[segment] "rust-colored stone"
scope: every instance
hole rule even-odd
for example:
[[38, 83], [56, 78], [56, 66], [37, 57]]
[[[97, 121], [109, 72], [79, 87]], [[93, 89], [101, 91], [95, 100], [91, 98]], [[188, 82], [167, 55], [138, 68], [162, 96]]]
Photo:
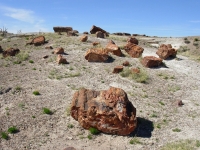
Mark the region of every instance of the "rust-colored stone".
[[101, 32], [106, 34], [107, 35], [109, 34], [104, 30], [101, 28], [94, 25], [93, 25], [90, 31], [91, 34], [96, 34], [96, 32], [101, 31]]
[[165, 59], [169, 58], [170, 57], [176, 57], [177, 51], [178, 50], [176, 50], [173, 48], [172, 48], [171, 44], [166, 44], [168, 45], [162, 44], [159, 48], [157, 52], [156, 53], [160, 58]]
[[67, 34], [69, 36], [77, 36], [77, 34], [73, 31], [68, 31]]
[[139, 58], [142, 54], [144, 50], [143, 48], [135, 44], [128, 42], [130, 43], [127, 43], [124, 47], [125, 51], [132, 57], [135, 58]]
[[94, 49], [90, 49], [86, 52], [85, 57], [85, 59], [89, 61], [87, 62], [106, 62], [108, 59], [109, 58], [108, 51], [100, 48], [92, 48]]
[[129, 37], [127, 40], [127, 43], [130, 43], [128, 42], [138, 45], [138, 40], [137, 39], [133, 37]]
[[53, 47], [51, 46], [46, 46], [45, 49], [53, 49]]
[[39, 45], [45, 44], [45, 37], [43, 36], [40, 36], [36, 37], [32, 39], [28, 42], [25, 44], [31, 44], [29, 45], [34, 44], [36, 46], [41, 46]]
[[82, 33], [84, 34], [89, 34], [89, 33], [85, 31], [85, 32]]
[[113, 73], [119, 73], [123, 71], [123, 66], [116, 66], [113, 70], [112, 74]]
[[158, 58], [154, 56], [147, 56], [143, 58], [141, 62], [144, 66], [149, 68], [156, 67], [157, 67], [162, 64], [162, 59], [160, 58]]
[[64, 53], [64, 49], [62, 47], [58, 47], [60, 48], [56, 48], [54, 51], [54, 54], [63, 54]]
[[96, 37], [99, 38], [104, 38], [105, 37], [103, 32], [99, 31], [96, 32]]
[[93, 42], [92, 45], [95, 46], [101, 44], [98, 42]]
[[125, 66], [129, 66], [131, 64], [127, 61], [125, 61], [125, 63], [124, 61], [122, 65]]
[[81, 43], [82, 42], [86, 42], [88, 38], [88, 36], [86, 35], [82, 35], [80, 38]]
[[110, 52], [115, 55], [118, 56], [123, 56], [123, 54], [120, 49], [116, 44], [114, 44], [110, 41], [107, 45], [105, 49], [109, 52]]
[[16, 49], [14, 48], [10, 48], [8, 49], [4, 51], [3, 51], [2, 55], [4, 56], [2, 57], [13, 56], [14, 56], [20, 52], [20, 51], [17, 47]]
[[133, 73], [139, 74], [140, 72], [141, 71], [137, 68], [132, 68], [131, 71]]
[[54, 32], [64, 32], [73, 31], [72, 27], [53, 27]]
[[127, 135], [134, 131], [136, 127], [137, 123], [136, 114], [136, 109], [128, 99], [127, 95], [124, 90], [120, 89], [121, 88], [110, 87], [110, 89], [101, 91], [90, 90], [86, 89], [82, 89], [76, 92], [73, 97], [71, 108], [71, 115], [74, 119], [78, 121], [83, 128], [88, 129], [91, 127], [93, 127], [97, 129], [102, 132], [111, 134], [122, 135]]
[[60, 53], [57, 57], [56, 62], [59, 64], [67, 64], [68, 63], [66, 59], [67, 58], [64, 58]]

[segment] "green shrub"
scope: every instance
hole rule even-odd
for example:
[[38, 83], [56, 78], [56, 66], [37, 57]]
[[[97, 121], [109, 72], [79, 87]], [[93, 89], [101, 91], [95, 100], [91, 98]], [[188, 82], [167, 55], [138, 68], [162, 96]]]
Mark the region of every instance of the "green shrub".
[[34, 91], [33, 94], [36, 95], [40, 95], [39, 91]]
[[11, 126], [8, 130], [8, 132], [13, 134], [18, 132], [19, 131], [14, 125], [12, 128]]
[[137, 137], [132, 138], [129, 142], [131, 144], [135, 144], [133, 145], [137, 144], [141, 144], [141, 143]]
[[92, 135], [90, 134], [86, 137], [90, 140], [92, 139]]
[[171, 130], [174, 132], [181, 132], [181, 129], [177, 128]]
[[7, 133], [5, 132], [1, 132], [1, 138], [7, 140], [9, 139], [9, 137]]
[[100, 133], [101, 132], [97, 129], [93, 127], [92, 127], [90, 128], [89, 129], [90, 133], [94, 135], [96, 135]]
[[43, 108], [43, 113], [46, 114], [51, 115], [52, 113], [52, 111], [51, 110], [47, 108]]
[[34, 63], [34, 61], [33, 60], [29, 60], [29, 63]]

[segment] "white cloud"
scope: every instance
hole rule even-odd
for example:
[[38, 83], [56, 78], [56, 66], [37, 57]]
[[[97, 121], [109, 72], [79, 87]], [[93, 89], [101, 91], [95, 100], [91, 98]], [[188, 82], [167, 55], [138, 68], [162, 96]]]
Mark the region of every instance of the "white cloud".
[[34, 11], [30, 10], [15, 8], [4, 6], [0, 6], [0, 10], [4, 16], [6, 16], [15, 20], [11, 20], [8, 22], [15, 21], [15, 25], [12, 25], [9, 23], [4, 22], [4, 24], [9, 24], [10, 31], [17, 30], [21, 30], [21, 28], [23, 33], [23, 31], [27, 32], [37, 31], [41, 30], [42, 31], [48, 31], [45, 27], [44, 22], [46, 21], [35, 15]]

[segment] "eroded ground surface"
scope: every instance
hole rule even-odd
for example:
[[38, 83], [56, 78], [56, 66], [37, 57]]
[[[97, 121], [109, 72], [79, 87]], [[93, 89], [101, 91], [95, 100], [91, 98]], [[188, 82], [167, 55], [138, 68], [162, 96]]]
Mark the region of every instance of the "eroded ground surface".
[[[111, 38], [117, 45], [121, 47], [125, 45], [127, 37], [114, 36], [104, 39], [99, 39], [90, 34], [88, 41], [84, 43], [79, 41], [80, 36], [76, 37], [67, 37], [66, 34], [60, 35], [47, 33], [45, 36], [48, 43], [42, 46], [35, 47], [31, 45], [25, 46], [27, 40], [26, 37], [3, 39], [0, 43], [3, 49], [10, 47], [20, 48], [21, 53], [25, 53], [28, 59], [17, 64], [15, 57], [11, 58], [0, 58], [0, 86], [1, 90], [0, 99], [0, 132], [6, 132], [9, 127], [16, 126], [20, 131], [15, 134], [9, 134], [9, 140], [0, 139], [0, 150], [15, 150], [32, 149], [36, 150], [53, 149], [63, 149], [69, 146], [74, 147], [79, 150], [84, 149], [84, 150], [101, 149], [107, 150], [144, 149], [159, 149], [167, 143], [186, 139], [195, 140], [200, 140], [200, 101], [199, 97], [200, 89], [200, 64], [181, 55], [177, 55], [177, 58], [164, 61], [167, 67], [162, 67], [151, 69], [143, 67], [140, 63], [140, 59], [136, 58], [130, 58], [122, 48], [125, 57], [111, 56], [114, 58], [112, 62], [106, 63], [89, 63], [84, 58], [85, 52], [92, 47], [92, 42], [97, 41], [101, 43], [100, 47], [104, 47]], [[129, 99], [137, 109], [138, 127], [130, 136], [120, 136], [104, 134], [102, 133], [96, 136], [92, 136], [92, 139], [88, 139], [89, 131], [83, 129], [69, 114], [69, 108], [74, 92], [82, 87], [97, 90], [105, 90], [110, 86], [122, 88], [128, 95]], [[144, 48], [143, 56], [152, 55], [156, 56], [157, 47], [161, 44], [171, 44], [175, 49], [185, 45], [183, 38], [135, 37], [139, 39], [139, 45]], [[144, 70], [150, 78], [146, 83], [139, 83], [131, 79], [112, 73], [114, 67], [121, 64], [126, 60], [130, 62], [129, 68], [134, 68], [138, 67]], [[63, 47], [66, 53], [65, 57], [70, 64], [60, 65], [56, 64], [56, 55], [52, 54], [52, 50], [45, 49], [45, 47], [50, 45], [54, 48]], [[43, 114], [42, 109], [45, 107], [53, 111], [52, 115]], [[178, 108], [177, 101], [182, 100], [184, 105]], [[36, 90], [41, 94], [36, 97], [32, 92]], [[130, 145], [130, 139], [136, 139], [136, 143]], [[46, 55], [50, 56], [46, 59], [41, 58]], [[32, 59], [33, 63], [28, 62]]]

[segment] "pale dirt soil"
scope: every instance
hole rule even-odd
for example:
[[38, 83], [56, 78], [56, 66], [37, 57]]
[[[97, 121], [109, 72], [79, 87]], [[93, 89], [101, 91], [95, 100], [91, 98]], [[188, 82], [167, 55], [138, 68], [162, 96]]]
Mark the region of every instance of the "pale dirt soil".
[[[64, 33], [63, 35], [51, 34], [44, 34], [48, 43], [42, 46], [25, 46], [26, 40], [24, 37], [7, 39], [0, 42], [3, 49], [10, 47], [17, 47], [23, 52], [28, 52], [30, 58], [20, 64], [13, 64], [12, 60], [0, 58], [0, 86], [2, 93], [0, 96], [0, 132], [6, 131], [10, 126], [16, 126], [20, 131], [15, 134], [9, 134], [10, 140], [5, 140], [0, 137], [0, 150], [23, 150], [27, 149], [40, 150], [51, 150], [53, 149], [62, 150], [67, 147], [71, 146], [79, 150], [136, 150], [159, 149], [167, 143], [187, 139], [196, 140], [200, 140], [200, 79], [200, 63], [189, 59], [184, 56], [178, 55], [177, 58], [164, 61], [167, 67], [162, 67], [151, 69], [143, 67], [140, 63], [140, 59], [129, 57], [123, 49], [124, 57], [111, 56], [114, 58], [113, 62], [105, 63], [89, 63], [84, 58], [85, 52], [90, 48], [93, 41], [99, 41], [103, 48], [111, 38], [119, 46], [125, 45], [127, 37], [111, 36], [106, 39], [99, 39], [89, 34], [89, 39], [86, 43], [81, 43], [79, 37], [67, 37]], [[78, 122], [68, 115], [70, 105], [74, 92], [83, 87], [96, 90], [106, 90], [110, 86], [122, 88], [128, 95], [129, 99], [137, 109], [138, 125], [137, 129], [130, 136], [122, 136], [110, 135], [102, 133], [96, 136], [92, 136], [91, 140], [88, 139], [89, 132], [81, 127]], [[160, 44], [171, 44], [175, 49], [185, 44], [182, 38], [137, 37], [140, 41], [139, 45], [144, 48], [143, 56], [152, 55], [156, 56], [156, 46]], [[122, 77], [118, 74], [113, 74], [112, 71], [115, 66], [120, 65], [126, 60], [130, 62], [132, 68], [139, 67], [145, 70], [149, 76], [148, 84], [138, 83], [131, 79]], [[60, 65], [56, 64], [55, 59], [55, 55], [51, 53], [54, 50], [48, 50], [43, 47], [50, 45], [54, 48], [63, 47], [65, 51], [67, 60], [70, 64]], [[43, 114], [42, 109], [45, 106], [53, 111], [52, 115]], [[131, 145], [129, 141], [136, 136], [140, 143]], [[177, 106], [177, 100], [182, 100], [184, 104], [181, 108]], [[42, 94], [38, 96], [33, 95], [36, 89]], [[52, 79], [52, 74], [61, 79]], [[176, 128], [180, 129], [180, 132], [172, 132]], [[50, 55], [47, 59], [41, 58], [45, 55]], [[15, 87], [21, 87], [21, 90], [17, 92]], [[4, 92], [10, 87], [11, 91]], [[33, 59], [34, 63], [28, 61]], [[80, 73], [79, 77], [74, 75]], [[73, 128], [67, 126], [71, 124]], [[157, 41], [156, 44], [151, 41]]]

